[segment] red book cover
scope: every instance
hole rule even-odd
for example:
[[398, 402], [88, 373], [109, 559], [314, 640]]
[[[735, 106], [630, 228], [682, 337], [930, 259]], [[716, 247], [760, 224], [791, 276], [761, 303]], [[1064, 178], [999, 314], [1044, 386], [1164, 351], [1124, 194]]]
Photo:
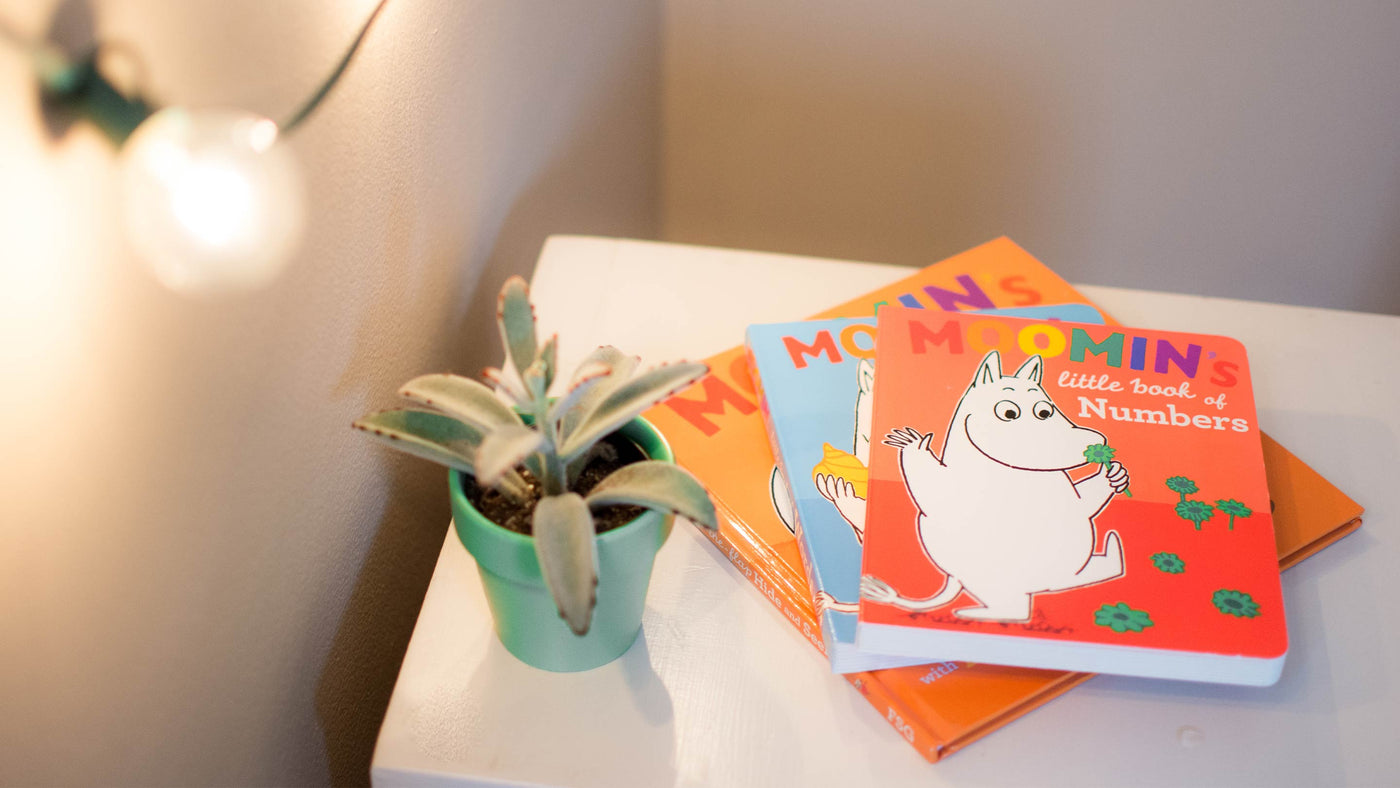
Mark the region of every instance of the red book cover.
[[1286, 625], [1262, 450], [1244, 347], [1226, 337], [887, 308], [880, 312], [874, 407], [868, 520], [857, 643], [864, 650], [992, 663], [1267, 686], [1277, 680], [1287, 649]]

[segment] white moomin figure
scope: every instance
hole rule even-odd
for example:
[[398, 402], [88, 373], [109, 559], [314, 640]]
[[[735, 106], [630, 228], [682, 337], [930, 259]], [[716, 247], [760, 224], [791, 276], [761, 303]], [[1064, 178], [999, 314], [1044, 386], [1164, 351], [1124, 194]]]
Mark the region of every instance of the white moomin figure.
[[[813, 481], [819, 493], [833, 504], [841, 516], [851, 528], [858, 543], [863, 543], [866, 514], [866, 500], [858, 495], [852, 482], [844, 478], [827, 474], [818, 474]], [[853, 444], [853, 453], [863, 467], [868, 468], [871, 442], [873, 403], [874, 365], [870, 359], [861, 359], [857, 366], [857, 390]], [[814, 597], [818, 613], [826, 610], [851, 613], [858, 611], [858, 601], [842, 602], [827, 592], [818, 590]]]
[[943, 589], [928, 599], [907, 599], [877, 577], [862, 578], [861, 598], [911, 611], [929, 611], [952, 602], [964, 589], [981, 604], [954, 612], [965, 619], [1025, 622], [1030, 619], [1034, 594], [1064, 591], [1114, 579], [1124, 575], [1123, 549], [1117, 532], [1107, 532], [1104, 553], [1095, 553], [1094, 517], [1129, 484], [1128, 472], [1117, 461], [1075, 484], [1066, 471], [1085, 464], [1085, 449], [1106, 442], [1102, 433], [1075, 425], [1055, 406], [1042, 386], [1043, 360], [1035, 354], [1012, 376], [1002, 376], [999, 353], [992, 351], [981, 361], [972, 383], [959, 402], [947, 430], [941, 456], [932, 453], [933, 433], [923, 435], [909, 427], [889, 432], [883, 443], [899, 448], [901, 472], [911, 498], [918, 508], [917, 531], [926, 556], [947, 576]]

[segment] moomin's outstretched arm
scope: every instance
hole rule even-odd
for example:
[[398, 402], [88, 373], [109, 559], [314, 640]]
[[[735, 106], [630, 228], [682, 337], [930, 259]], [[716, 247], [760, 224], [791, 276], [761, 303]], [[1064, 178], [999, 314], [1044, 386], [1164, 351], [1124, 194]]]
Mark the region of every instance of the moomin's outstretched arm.
[[882, 443], [900, 449], [900, 462], [901, 472], [911, 497], [921, 512], [928, 513], [936, 502], [929, 500], [921, 500], [921, 496], [927, 498], [929, 493], [926, 485], [921, 482], [945, 471], [945, 466], [933, 452], [931, 445], [934, 438], [934, 433], [922, 434], [910, 427], [898, 428], [887, 434]]

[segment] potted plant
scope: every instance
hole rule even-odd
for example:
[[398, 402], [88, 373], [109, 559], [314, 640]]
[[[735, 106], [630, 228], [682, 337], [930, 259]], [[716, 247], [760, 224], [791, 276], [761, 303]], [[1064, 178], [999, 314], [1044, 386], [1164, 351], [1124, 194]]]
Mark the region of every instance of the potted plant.
[[477, 380], [446, 374], [425, 375], [409, 381], [399, 392], [413, 407], [371, 413], [353, 425], [394, 448], [449, 466], [449, 491], [457, 534], [476, 560], [498, 635], [508, 650], [527, 663], [554, 671], [585, 670], [608, 662], [624, 653], [637, 637], [655, 553], [670, 533], [674, 513], [710, 528], [716, 527], [715, 508], [698, 480], [675, 464], [664, 438], [638, 414], [705, 375], [706, 365], [684, 361], [638, 372], [638, 360], [606, 345], [588, 354], [557, 399], [548, 395], [555, 378], [557, 335], [538, 345], [533, 309], [524, 280], [513, 276], [504, 286], [498, 302], [498, 321], [508, 361], [519, 375], [488, 368], [483, 375], [501, 394]]

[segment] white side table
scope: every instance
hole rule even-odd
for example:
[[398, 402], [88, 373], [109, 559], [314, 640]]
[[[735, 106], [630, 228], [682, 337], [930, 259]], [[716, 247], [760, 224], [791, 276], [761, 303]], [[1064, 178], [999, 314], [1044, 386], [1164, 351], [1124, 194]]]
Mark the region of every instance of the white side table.
[[[1280, 684], [1262, 690], [1100, 676], [934, 766], [925, 762], [691, 526], [681, 523], [658, 557], [641, 639], [622, 659], [580, 674], [551, 674], [519, 663], [495, 640], [473, 561], [449, 530], [380, 733], [372, 768], [375, 785], [746, 786], [1224, 784], [1261, 785], [1394, 784], [1400, 779], [1400, 637], [1400, 593], [1384, 582], [1400, 570], [1399, 514], [1382, 492], [1394, 487], [1400, 456], [1400, 318], [1087, 286], [1085, 294], [1126, 324], [1231, 335], [1249, 347], [1262, 427], [1368, 508], [1364, 528], [1284, 575], [1292, 647]], [[532, 291], [543, 331], [560, 331], [563, 370], [598, 344], [610, 343], [654, 361], [703, 357], [739, 343], [747, 323], [797, 319], [910, 273], [904, 268], [611, 239], [555, 237], [541, 255]]]

